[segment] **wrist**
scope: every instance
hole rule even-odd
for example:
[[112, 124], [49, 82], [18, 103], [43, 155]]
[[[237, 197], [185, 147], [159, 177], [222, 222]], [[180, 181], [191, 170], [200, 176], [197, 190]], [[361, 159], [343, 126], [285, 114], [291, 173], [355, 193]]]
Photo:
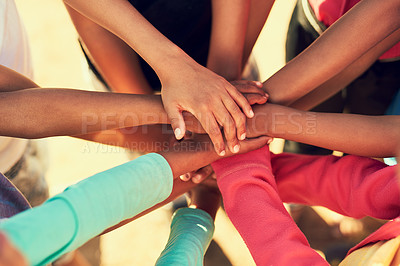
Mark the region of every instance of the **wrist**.
[[162, 86], [170, 82], [175, 82], [178, 75], [178, 79], [182, 71], [186, 71], [189, 69], [195, 69], [200, 66], [200, 65], [182, 50], [176, 46], [166, 52], [161, 60], [162, 63], [158, 63], [157, 65], [152, 66], [154, 70], [157, 74], [160, 79]]
[[311, 132], [315, 130], [316, 124], [316, 117], [315, 113], [302, 111], [284, 106], [273, 104], [268, 103], [258, 107], [254, 109], [256, 115], [254, 116], [260, 115], [256, 124], [256, 128], [260, 134], [264, 133], [266, 135], [275, 138], [291, 139], [293, 136], [305, 134], [307, 132]]
[[[141, 110], [141, 114], [138, 118], [139, 120], [136, 125], [134, 120], [133, 123], [134, 126], [139, 125], [164, 124], [168, 124], [169, 120], [167, 115], [164, 109], [160, 95], [130, 95], [133, 99], [131, 105], [130, 103], [128, 107], [128, 111], [124, 114], [130, 114], [129, 113], [133, 106]], [[139, 97], [143, 100], [140, 102], [144, 104], [138, 104], [137, 100]], [[123, 117], [121, 115], [121, 120]]]
[[265, 103], [267, 104], [253, 106], [253, 110], [255, 114], [253, 118], [247, 120], [247, 137], [252, 138], [262, 136], [268, 136], [273, 138], [277, 137], [275, 133], [277, 133], [273, 130], [274, 126], [274, 122], [273, 119], [276, 114], [275, 105], [269, 103]]

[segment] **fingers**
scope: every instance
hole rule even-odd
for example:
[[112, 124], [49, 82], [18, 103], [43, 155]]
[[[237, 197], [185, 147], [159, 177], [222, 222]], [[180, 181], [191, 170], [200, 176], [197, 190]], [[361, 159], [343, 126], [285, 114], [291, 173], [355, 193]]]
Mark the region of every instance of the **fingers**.
[[[224, 131], [225, 138], [229, 149], [233, 154], [239, 152], [240, 147], [238, 138], [236, 132], [241, 132], [239, 136], [245, 134], [246, 126], [245, 121], [245, 117], [237, 106], [232, 100], [228, 101], [225, 98], [224, 101], [227, 101], [227, 105], [221, 102], [220, 102], [219, 106], [218, 111], [215, 115], [219, 124], [223, 127]], [[236, 117], [232, 116], [227, 110], [228, 109], [234, 110]], [[232, 104], [234, 106], [228, 106], [228, 104]]]
[[253, 93], [246, 93], [244, 95], [249, 103], [250, 105], [259, 104], [263, 104], [267, 102], [268, 98], [267, 96]]
[[[231, 85], [227, 87], [227, 90], [229, 94], [233, 99], [239, 106], [241, 108], [248, 118], [252, 118], [254, 115], [254, 113], [250, 105], [247, 100], [235, 87]], [[227, 109], [231, 112], [232, 116], [233, 118], [234, 116], [234, 114], [232, 114], [231, 110]]]
[[174, 132], [175, 137], [179, 140], [183, 138], [185, 134], [186, 130], [184, 120], [182, 114], [182, 112], [175, 106], [170, 106], [166, 105], [165, 107], [165, 111], [166, 111], [171, 124], [171, 126]]
[[240, 109], [236, 104], [230, 97], [225, 97], [227, 98], [223, 98], [223, 103], [225, 108], [231, 112], [226, 114], [226, 120], [224, 125], [223, 123], [225, 136], [231, 151], [234, 153], [238, 152], [240, 147], [238, 146], [239, 144], [238, 140], [244, 140], [246, 137], [246, 116], [242, 113]]
[[180, 179], [185, 182], [189, 181], [192, 177], [192, 176], [194, 173], [195, 172], [190, 172], [188, 173], [187, 173], [183, 175], [180, 176]]
[[216, 152], [219, 156], [225, 156], [226, 152], [225, 151], [225, 144], [222, 135], [221, 131], [214, 115], [208, 111], [206, 113], [204, 110], [204, 112], [198, 115], [199, 114], [194, 114], [210, 138], [210, 139], [214, 146], [214, 148]]
[[262, 83], [258, 81], [253, 81], [242, 80], [238, 81], [234, 81], [230, 83], [234, 86], [235, 86], [236, 89], [242, 93], [256, 93], [262, 95], [266, 95], [265, 91], [262, 88], [263, 84]]
[[200, 170], [190, 172], [180, 176], [180, 178], [181, 180], [186, 182], [190, 180], [192, 180], [192, 182], [198, 184], [202, 182], [214, 173], [212, 167], [209, 165], [204, 167], [199, 169]]
[[263, 83], [259, 81], [243, 80], [234, 80], [236, 81], [231, 81], [231, 84], [236, 86], [237, 85], [249, 85], [254, 86], [260, 88], [264, 87], [263, 86]]
[[188, 130], [194, 133], [203, 134], [207, 133], [205, 131], [199, 122], [191, 113], [184, 111], [182, 114], [184, 118], [186, 127], [186, 130]]
[[207, 166], [205, 167], [204, 167], [195, 172], [192, 178], [192, 182], [197, 184], [202, 182], [207, 178], [213, 173], [213, 170], [211, 166]]

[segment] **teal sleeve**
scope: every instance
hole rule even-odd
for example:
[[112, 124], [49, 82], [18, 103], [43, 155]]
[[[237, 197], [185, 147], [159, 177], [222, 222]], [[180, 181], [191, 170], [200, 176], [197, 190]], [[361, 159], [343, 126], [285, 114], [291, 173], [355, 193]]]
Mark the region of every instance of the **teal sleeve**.
[[197, 265], [203, 265], [203, 261], [204, 255], [212, 239], [214, 231], [214, 222], [210, 215], [203, 210], [190, 208], [183, 208], [176, 211], [171, 222], [171, 232], [166, 246], [156, 263], [157, 266], [178, 265], [188, 265], [192, 266]]
[[167, 162], [161, 155], [154, 153], [142, 156], [135, 160], [95, 175], [67, 188], [64, 192], [50, 199], [41, 206], [21, 213], [1, 223], [0, 230], [4, 230], [11, 240], [22, 252], [32, 265], [43, 265], [53, 261], [61, 255], [77, 248], [109, 227], [114, 225], [125, 219], [132, 217], [167, 198], [172, 191], [173, 179], [172, 172]]

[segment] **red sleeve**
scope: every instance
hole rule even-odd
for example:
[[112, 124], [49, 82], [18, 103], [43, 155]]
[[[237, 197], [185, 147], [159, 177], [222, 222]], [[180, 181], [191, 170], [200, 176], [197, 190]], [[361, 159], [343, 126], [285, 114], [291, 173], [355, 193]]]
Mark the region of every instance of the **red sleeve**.
[[224, 206], [227, 214], [247, 245], [257, 265], [328, 265], [326, 261], [310, 247], [305, 237], [296, 225], [284, 207], [278, 194], [275, 180], [271, 172], [270, 155], [268, 145], [260, 149], [244, 154], [220, 160], [212, 164], [217, 177], [217, 181], [224, 200]]
[[282, 153], [284, 154], [272, 155], [271, 159], [273, 172], [276, 178], [279, 194], [284, 202], [323, 206], [342, 214], [357, 218], [368, 216], [383, 219], [392, 219], [400, 216], [400, 186], [396, 174], [396, 169], [392, 166], [388, 166], [383, 163], [376, 160], [358, 156], [348, 155], [343, 157], [329, 156], [316, 156], [292, 154]]
[[400, 217], [396, 219], [385, 224], [380, 228], [376, 231], [370, 235], [353, 248], [349, 250], [348, 255], [354, 251], [363, 247], [367, 245], [376, 243], [380, 241], [384, 241], [393, 239], [400, 235]]

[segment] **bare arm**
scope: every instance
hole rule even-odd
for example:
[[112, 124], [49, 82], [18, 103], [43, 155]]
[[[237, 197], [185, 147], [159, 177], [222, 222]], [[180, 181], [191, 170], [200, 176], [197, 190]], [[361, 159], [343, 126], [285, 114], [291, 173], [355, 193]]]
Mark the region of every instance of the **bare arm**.
[[243, 52], [243, 66], [245, 65], [252, 51], [254, 46], [265, 23], [268, 17], [273, 5], [276, 0], [251, 0], [248, 23], [247, 28], [245, 40], [245, 44]]
[[68, 11], [78, 33], [82, 44], [91, 61], [96, 67], [106, 82], [114, 92], [140, 94], [153, 94], [153, 91], [143, 74], [139, 62], [139, 58], [135, 51], [122, 40], [115, 35], [91, 20], [81, 14], [74, 9], [66, 5]]
[[130, 150], [147, 153], [152, 152], [159, 152], [169, 148], [174, 140], [173, 132], [170, 126], [166, 124], [159, 124], [155, 125], [146, 125], [140, 126], [106, 130], [75, 136], [76, 137], [83, 139], [109, 145], [122, 147]]
[[304, 143], [356, 155], [372, 157], [385, 157], [396, 156], [398, 149], [398, 143], [400, 139], [400, 116], [370, 116], [347, 114], [318, 113], [301, 111], [287, 107], [271, 104], [267, 104], [253, 108], [256, 112], [255, 118], [248, 121], [248, 129], [250, 136], [266, 135]]
[[40, 86], [36, 85], [33, 81], [26, 77], [13, 70], [2, 65], [0, 65], [0, 93], [6, 92], [10, 92], [29, 88], [36, 88]]
[[[226, 80], [198, 64], [180, 49], [159, 32], [127, 1], [119, 0], [89, 0], [85, 1], [75, 0], [64, 0], [65, 3], [116, 35], [123, 40], [148, 62], [155, 71], [162, 82], [162, 99], [176, 136], [179, 140], [184, 136], [185, 128], [182, 112], [187, 111], [196, 116], [212, 139], [216, 151], [222, 155], [225, 149], [225, 145], [222, 136], [216, 117], [223, 117], [227, 116], [236, 117], [242, 116], [241, 108], [248, 118], [252, 116], [251, 108], [244, 97]], [[244, 120], [240, 120], [235, 126], [240, 132], [245, 132]]]
[[235, 80], [240, 79], [242, 70], [243, 49], [244, 49], [247, 26], [249, 18], [249, 10], [251, 0], [212, 0], [212, 26], [210, 44], [207, 67], [228, 80]]
[[6, 136], [28, 138], [37, 138], [64, 135], [77, 135], [96, 131], [148, 124], [169, 123], [159, 96], [141, 95], [134, 95], [85, 91], [68, 89], [38, 89], [36, 84], [16, 72], [0, 65], [0, 109], [0, 131], [0, 135]]
[[[171, 168], [174, 178], [182, 174], [202, 167], [209, 164], [214, 161], [219, 159], [220, 157], [213, 149], [209, 138], [205, 135], [200, 135], [195, 140], [185, 140], [181, 142], [173, 148], [160, 152], [160, 153], [168, 162]], [[197, 185], [199, 185], [192, 182], [184, 182], [178, 178], [174, 179], [173, 189], [170, 196], [164, 201], [152, 207], [136, 216], [126, 220], [110, 228], [102, 233], [106, 233], [118, 228], [162, 206], [171, 201], [180, 195], [188, 191]], [[242, 147], [241, 152], [245, 153], [263, 146], [268, 142], [269, 138], [265, 137], [260, 137], [262, 138], [241, 141], [241, 145]], [[230, 156], [233, 154], [228, 151], [226, 156]]]
[[[242, 70], [242, 59], [249, 9], [250, 0], [212, 0], [212, 23], [209, 52], [207, 63], [207, 68], [220, 75], [229, 81], [240, 79]], [[245, 119], [245, 115], [235, 116], [231, 116], [227, 113], [216, 117], [217, 121], [225, 128], [224, 133], [230, 149], [232, 151], [240, 148], [238, 144], [240, 139], [244, 139], [246, 132], [240, 129], [236, 131], [235, 124], [241, 124]]]
[[264, 83], [264, 87], [270, 95], [270, 99], [272, 102], [289, 105], [309, 92], [335, 76], [341, 72], [376, 45], [400, 28], [400, 5], [398, 1], [394, 0], [383, 1], [375, 0], [363, 0], [348, 12], [327, 30], [310, 46], [302, 53], [294, 59]]
[[387, 50], [398, 42], [400, 41], [400, 30], [397, 30], [388, 37], [372, 48], [368, 52], [363, 55], [337, 75], [301, 98], [290, 104], [291, 107], [303, 110], [309, 110], [326, 100], [348, 85], [365, 71]]

